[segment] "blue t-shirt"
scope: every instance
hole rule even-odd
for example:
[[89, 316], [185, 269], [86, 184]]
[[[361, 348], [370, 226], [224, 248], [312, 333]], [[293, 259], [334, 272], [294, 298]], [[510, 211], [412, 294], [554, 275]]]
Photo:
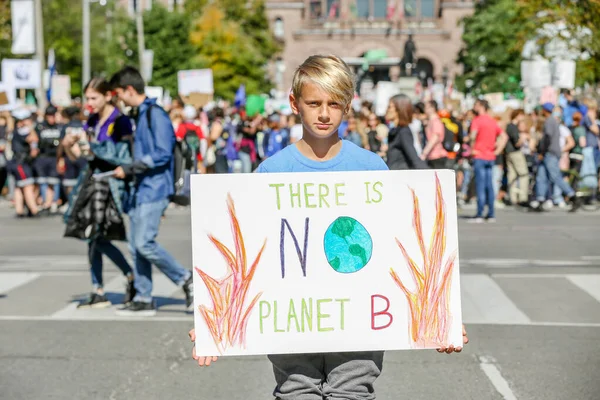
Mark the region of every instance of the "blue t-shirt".
[[317, 161], [309, 159], [302, 155], [295, 144], [286, 147], [260, 164], [256, 172], [261, 173], [294, 172], [315, 172], [338, 171], [359, 171], [382, 170], [388, 170], [387, 165], [380, 156], [372, 152], [357, 146], [349, 141], [343, 140], [340, 152], [332, 159], [325, 161]]

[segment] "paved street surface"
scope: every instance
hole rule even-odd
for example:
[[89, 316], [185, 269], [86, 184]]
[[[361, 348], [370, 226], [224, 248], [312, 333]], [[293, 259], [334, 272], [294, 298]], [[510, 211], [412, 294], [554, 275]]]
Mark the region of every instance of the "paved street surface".
[[[560, 211], [540, 215], [509, 210], [499, 212], [497, 224], [472, 225], [462, 218], [459, 225], [463, 314], [471, 342], [460, 355], [440, 355], [433, 351], [387, 352], [384, 371], [376, 386], [379, 399], [524, 399], [600, 399], [600, 214], [583, 212], [573, 215]], [[86, 295], [90, 287], [84, 243], [71, 239], [62, 239], [63, 226], [59, 217], [37, 220], [15, 220], [5, 203], [0, 210], [0, 399], [219, 399], [270, 399], [273, 386], [270, 365], [265, 357], [227, 358], [208, 368], [201, 369], [193, 365], [187, 332], [192, 326], [192, 317], [184, 312], [183, 294], [159, 272], [154, 275], [159, 312], [155, 318], [129, 320], [117, 317], [113, 308], [101, 310], [76, 310], [77, 301]], [[169, 210], [159, 240], [185, 265], [191, 265], [189, 216], [186, 210]], [[120, 304], [125, 282], [110, 261], [105, 261], [106, 289], [113, 304]]]

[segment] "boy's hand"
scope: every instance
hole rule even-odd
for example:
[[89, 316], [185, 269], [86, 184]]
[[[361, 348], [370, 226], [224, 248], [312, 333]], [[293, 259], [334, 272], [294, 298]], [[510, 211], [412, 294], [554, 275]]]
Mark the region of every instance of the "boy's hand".
[[120, 166], [114, 170], [114, 177], [117, 179], [124, 179], [126, 175], [123, 168]]
[[[436, 350], [440, 353], [444, 353], [450, 354], [454, 352], [460, 353], [462, 351], [462, 347], [458, 347], [454, 348], [455, 347], [451, 344], [448, 348], [442, 347]], [[466, 330], [464, 325], [464, 323], [462, 327], [463, 335], [463, 345], [467, 344], [469, 341]]]
[[[192, 352], [192, 355], [193, 359], [197, 361], [199, 366], [210, 366], [212, 362], [216, 362], [219, 358], [216, 356], [211, 356], [205, 357], [196, 355], [196, 350], [194, 345]], [[195, 333], [195, 329], [191, 329], [189, 332], [189, 336], [192, 342], [193, 343], [194, 343], [196, 338]]]

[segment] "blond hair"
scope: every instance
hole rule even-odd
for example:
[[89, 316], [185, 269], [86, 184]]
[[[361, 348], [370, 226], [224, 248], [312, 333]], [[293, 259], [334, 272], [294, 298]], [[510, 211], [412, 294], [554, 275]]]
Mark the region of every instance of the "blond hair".
[[346, 107], [349, 105], [354, 97], [355, 89], [355, 81], [354, 74], [345, 62], [340, 58], [334, 55], [313, 55], [306, 59], [296, 70], [293, 78], [292, 87], [293, 94], [296, 99], [300, 99], [303, 86], [307, 83], [313, 83], [332, 97], [333, 100], [342, 104]]

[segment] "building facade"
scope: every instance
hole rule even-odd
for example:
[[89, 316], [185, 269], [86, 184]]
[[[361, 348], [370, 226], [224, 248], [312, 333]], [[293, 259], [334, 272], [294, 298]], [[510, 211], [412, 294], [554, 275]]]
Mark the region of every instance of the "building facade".
[[[295, 68], [309, 56], [315, 54], [335, 54], [341, 57], [372, 85], [378, 81], [395, 80], [403, 73], [419, 77], [425, 85], [429, 82], [438, 82], [453, 78], [462, 72], [462, 68], [456, 62], [462, 43], [461, 19], [473, 13], [475, 1], [471, 0], [266, 0], [267, 13], [274, 35], [283, 44], [283, 50], [269, 68], [278, 91], [284, 92], [289, 89]], [[185, 0], [118, 0], [132, 15], [137, 5], [149, 10], [153, 4], [161, 3], [171, 10], [178, 9]], [[412, 71], [404, 69], [405, 46], [410, 35], [416, 48]], [[368, 58], [368, 73], [364, 72], [365, 62]]]
[[290, 85], [295, 67], [312, 54], [337, 54], [359, 71], [364, 64], [367, 52], [377, 52], [381, 57], [369, 60], [369, 70], [373, 80], [395, 80], [399, 74], [399, 67], [403, 58], [406, 41], [412, 36], [416, 49], [414, 69], [408, 72], [421, 78], [424, 82], [451, 79], [463, 71], [456, 61], [462, 45], [462, 29], [459, 23], [462, 18], [474, 12], [474, 2], [461, 0], [272, 0], [267, 3], [267, 10], [274, 34], [284, 44], [284, 49], [273, 66], [272, 71], [279, 90], [286, 90]]

